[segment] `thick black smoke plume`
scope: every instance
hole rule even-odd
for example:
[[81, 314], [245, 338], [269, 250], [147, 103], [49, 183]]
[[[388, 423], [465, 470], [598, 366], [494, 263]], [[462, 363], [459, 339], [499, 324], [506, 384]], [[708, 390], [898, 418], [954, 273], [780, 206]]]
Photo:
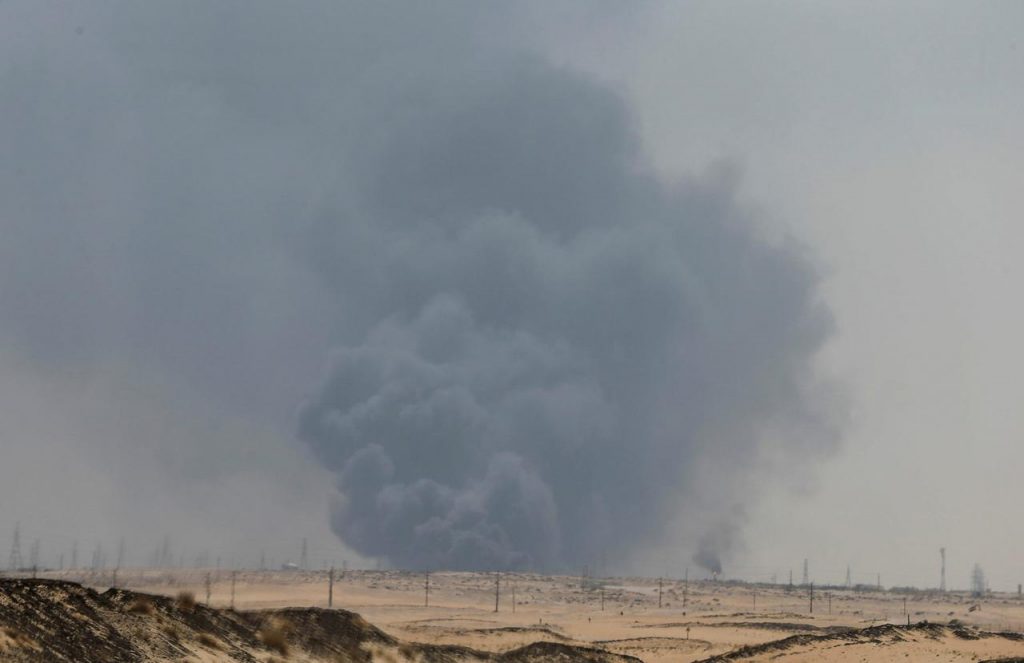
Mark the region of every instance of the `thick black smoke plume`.
[[[470, 67], [422, 81], [388, 91], [406, 102], [399, 111], [366, 118], [363, 131], [381, 138], [363, 154], [348, 214], [324, 222], [320, 247], [325, 272], [351, 315], [366, 324], [332, 354], [324, 384], [301, 412], [301, 436], [338, 476], [333, 528], [350, 547], [402, 567], [493, 569], [516, 568], [553, 569], [606, 555], [616, 558], [653, 541], [687, 506], [700, 472], [711, 472], [726, 496], [741, 468], [754, 463], [769, 429], [798, 447], [832, 439], [829, 427], [804, 397], [813, 386], [811, 362], [832, 328], [828, 312], [816, 302], [816, 275], [794, 246], [764, 241], [736, 201], [729, 173], [671, 188], [645, 172], [628, 110], [619, 95], [581, 75], [558, 70], [539, 60], [509, 57], [490, 63], [485, 74]], [[717, 549], [708, 565], [721, 568]]]
[[[749, 500], [756, 487], [749, 477], [766, 462], [788, 462], [832, 443], [831, 426], [808, 395], [817, 389], [811, 362], [831, 331], [830, 314], [816, 301], [817, 276], [794, 244], [766, 241], [737, 200], [730, 171], [669, 187], [648, 172], [626, 100], [612, 88], [544, 60], [538, 34], [558, 39], [558, 27], [535, 30], [549, 3], [270, 1], [77, 3], [65, 9], [27, 0], [0, 3], [4, 122], [0, 124], [0, 335], [6, 347], [54, 374], [116, 375], [181, 394], [181, 422], [196, 421], [193, 401], [209, 409], [210, 429], [234, 420], [294, 431], [294, 405], [309, 396], [301, 414], [299, 436], [337, 478], [333, 530], [356, 551], [405, 567], [555, 569], [622, 560], [678, 531], [687, 535], [686, 561], [703, 531]], [[205, 436], [184, 425], [174, 436], [125, 435], [125, 445], [188, 478], [230, 476], [245, 465], [288, 477], [246, 432]], [[307, 394], [333, 347], [322, 387]], [[109, 410], [131, 409], [112, 395]]]

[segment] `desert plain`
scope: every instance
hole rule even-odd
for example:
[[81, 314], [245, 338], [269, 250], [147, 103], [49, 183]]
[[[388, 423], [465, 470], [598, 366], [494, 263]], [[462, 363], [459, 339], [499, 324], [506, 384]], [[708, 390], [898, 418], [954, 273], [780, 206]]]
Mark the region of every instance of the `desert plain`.
[[[332, 588], [328, 571], [230, 571], [214, 569], [123, 569], [115, 580], [111, 573], [39, 573], [40, 578], [78, 582], [101, 593], [115, 584], [122, 595], [194, 596], [199, 605], [235, 613], [270, 614], [288, 608], [334, 608], [352, 612], [401, 642], [465, 647], [477, 652], [501, 654], [541, 641], [579, 647], [578, 651], [597, 650], [653, 663], [716, 660], [761, 661], [967, 661], [1024, 660], [1024, 601], [1015, 593], [991, 593], [978, 598], [965, 592], [879, 590], [871, 587], [843, 588], [668, 578], [603, 578], [515, 573], [435, 573], [427, 574], [401, 571], [335, 570]], [[384, 658], [431, 660], [431, 649], [381, 654]], [[214, 648], [179, 660], [237, 660]], [[16, 660], [17, 642], [10, 636], [0, 643], [0, 660]], [[320, 660], [301, 656], [295, 650], [293, 660]], [[0, 595], [0, 622], [4, 599]]]

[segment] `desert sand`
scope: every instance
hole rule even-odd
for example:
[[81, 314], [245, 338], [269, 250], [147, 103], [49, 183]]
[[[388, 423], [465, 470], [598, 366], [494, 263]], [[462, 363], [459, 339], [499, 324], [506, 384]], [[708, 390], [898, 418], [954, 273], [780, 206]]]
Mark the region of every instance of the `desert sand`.
[[[592, 647], [650, 662], [719, 660], [854, 661], [985, 661], [1024, 656], [1024, 601], [1015, 594], [993, 594], [979, 599], [959, 592], [907, 592], [815, 588], [812, 609], [810, 588], [708, 581], [663, 580], [660, 608], [658, 578], [590, 578], [528, 574], [430, 573], [429, 605], [425, 605], [425, 574], [396, 571], [336, 571], [332, 606], [355, 612], [388, 634], [405, 642], [467, 646], [479, 651], [501, 653], [540, 641]], [[226, 608], [232, 605], [241, 612], [292, 607], [328, 607], [328, 571], [231, 571], [211, 570], [122, 570], [117, 580], [119, 588], [171, 597], [185, 590], [205, 604], [208, 577], [211, 607]], [[46, 574], [51, 577], [79, 580], [102, 591], [113, 581], [109, 571], [105, 574]], [[501, 584], [495, 611], [495, 579]]]

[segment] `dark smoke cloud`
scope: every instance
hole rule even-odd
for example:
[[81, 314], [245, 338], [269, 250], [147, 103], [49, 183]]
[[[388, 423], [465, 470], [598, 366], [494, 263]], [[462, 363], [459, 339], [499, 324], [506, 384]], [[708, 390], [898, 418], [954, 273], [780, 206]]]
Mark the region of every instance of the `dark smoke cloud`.
[[[320, 229], [321, 270], [353, 314], [366, 321], [365, 330], [334, 351], [323, 386], [302, 410], [300, 435], [338, 476], [333, 526], [340, 537], [359, 551], [403, 567], [556, 569], [607, 555], [615, 559], [655, 541], [691, 495], [697, 469], [708, 458], [720, 460], [718, 482], [727, 485], [756, 454], [765, 428], [786, 432], [801, 445], [832, 442], [832, 430], [804, 396], [813, 382], [810, 363], [831, 330], [830, 316], [816, 300], [816, 275], [795, 246], [765, 242], [736, 200], [729, 170], [670, 189], [645, 171], [628, 110], [619, 95], [582, 75], [559, 70], [537, 59], [511, 57], [492, 62], [483, 78], [474, 69], [427, 73], [431, 95], [419, 96], [396, 117], [376, 114], [365, 128], [387, 138], [363, 155], [349, 215], [326, 219]], [[715, 535], [713, 549], [702, 543], [697, 555], [718, 570], [726, 541]]]
[[[138, 365], [139, 381], [167, 382], [221, 416], [293, 426], [294, 407], [329, 353], [326, 377], [301, 410], [299, 436], [336, 478], [333, 530], [357, 552], [411, 568], [555, 568], [620, 559], [657, 542], [671, 523], [713, 521], [755, 490], [746, 478], [766, 447], [788, 460], [831, 445], [835, 433], [815, 399], [814, 357], [831, 332], [830, 315], [817, 299], [817, 275], [794, 242], [767, 242], [737, 199], [731, 170], [667, 187], [648, 172], [627, 103], [617, 91], [522, 48], [530, 29], [512, 9], [474, 3], [307, 2], [301, 5], [254, 2], [83, 5], [57, 13], [43, 3], [4, 3], [4, 25], [33, 27], [5, 32], [0, 167], [0, 298], [3, 342], [42, 372], [111, 371]], [[245, 435], [228, 435], [215, 444], [197, 435], [155, 445], [154, 456], [183, 476], [216, 476], [260, 456]], [[36, 34], [52, 35], [40, 49]]]
[[731, 514], [727, 514], [712, 525], [705, 528], [697, 543], [692, 559], [698, 566], [715, 575], [721, 574], [723, 570], [723, 557], [732, 551], [739, 538], [739, 528], [743, 520], [742, 513], [739, 509], [735, 509]]

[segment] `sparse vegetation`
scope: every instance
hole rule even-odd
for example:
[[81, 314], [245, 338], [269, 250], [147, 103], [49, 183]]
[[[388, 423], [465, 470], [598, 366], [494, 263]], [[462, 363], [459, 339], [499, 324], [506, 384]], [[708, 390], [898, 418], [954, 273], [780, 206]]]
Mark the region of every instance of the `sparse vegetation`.
[[[582, 660], [592, 663], [628, 663], [616, 654], [683, 653], [689, 656], [707, 649], [709, 641], [683, 637], [691, 626], [718, 629], [722, 640], [736, 633], [757, 646], [747, 653], [815, 654], [842, 641], [867, 652], [876, 641], [889, 643], [913, 660], [920, 642], [966, 654], [980, 653], [980, 644], [994, 653], [1012, 653], [1024, 635], [987, 632], [992, 619], [1012, 618], [1023, 605], [1005, 593], [986, 593], [986, 600], [970, 599], [968, 592], [923, 592], [906, 608], [919, 617], [915, 625], [885, 623], [884, 615], [900, 608], [904, 597], [887, 590], [860, 595], [845, 589], [832, 598], [833, 619], [804, 613], [793, 599], [785, 599], [784, 586], [757, 586], [757, 606], [752, 614], [753, 587], [739, 583], [690, 583], [692, 616], [665, 623], [664, 618], [678, 610], [645, 615], [657, 599], [650, 580], [634, 579], [609, 585], [622, 602], [598, 617], [596, 599], [557, 578], [519, 578], [540, 608], [527, 608], [509, 624], [502, 614], [486, 620], [439, 618], [435, 612], [414, 621], [403, 621], [417, 636], [412, 639], [396, 638], [348, 610], [294, 607], [231, 611], [197, 605], [191, 614], [177, 609], [175, 600], [121, 589], [100, 593], [70, 582], [0, 579], [0, 660], [33, 660], [31, 651], [47, 652], [45, 660], [69, 663], [102, 663], [109, 660], [196, 661], [255, 661], [281, 663], [292, 660], [403, 663], [432, 660], [464, 661], [483, 660], [500, 663]], [[477, 588], [479, 576], [466, 573], [438, 578], [438, 589], [456, 605], [473, 605], [474, 595], [456, 604], [464, 588]], [[592, 641], [598, 648], [589, 649], [577, 640], [580, 633], [594, 634], [602, 619], [637, 631], [623, 640]], [[548, 606], [583, 604], [583, 614], [546, 624]], [[414, 575], [395, 571], [379, 591], [396, 591], [417, 586]], [[437, 632], [448, 642], [421, 644]], [[779, 636], [751, 635], [752, 631], [775, 630]], [[189, 583], [170, 590], [170, 597]]]
[[192, 592], [186, 591], [182, 591], [177, 594], [176, 600], [176, 604], [179, 610], [186, 612], [190, 612], [194, 610], [197, 604], [196, 601], [195, 596]]
[[198, 642], [202, 645], [211, 649], [220, 650], [222, 649], [221, 642], [209, 633], [200, 633], [198, 637]]
[[169, 623], [163, 625], [161, 629], [168, 637], [177, 642], [180, 638], [180, 633], [178, 629], [174, 624]]
[[283, 656], [287, 656], [289, 651], [287, 639], [289, 630], [287, 624], [278, 620], [265, 625], [260, 631], [259, 635], [261, 640], [265, 646]]
[[145, 598], [141, 598], [134, 601], [128, 608], [129, 612], [142, 615], [153, 615], [155, 611], [155, 607], [152, 601]]
[[29, 649], [38, 651], [40, 648], [35, 642], [19, 629], [7, 626], [2, 629], [2, 633], [5, 637], [0, 637], [0, 654], [4, 651], [6, 647], [12, 647], [20, 649]]

